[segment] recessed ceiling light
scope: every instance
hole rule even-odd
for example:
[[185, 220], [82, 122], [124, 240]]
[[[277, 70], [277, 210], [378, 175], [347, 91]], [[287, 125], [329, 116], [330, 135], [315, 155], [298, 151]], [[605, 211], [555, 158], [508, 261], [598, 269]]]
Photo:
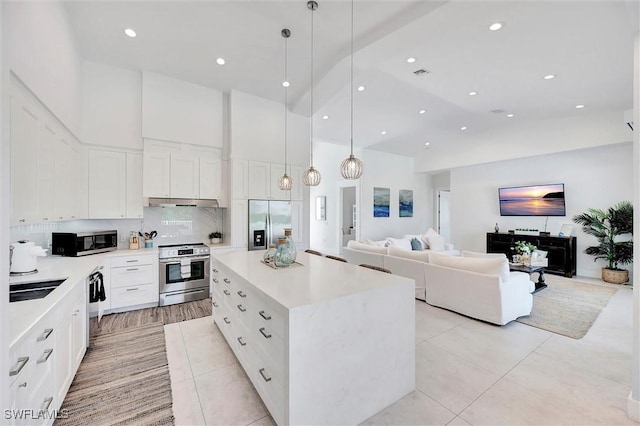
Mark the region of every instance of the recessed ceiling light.
[[132, 38], [136, 37], [137, 34], [136, 33], [133, 29], [129, 28], [128, 28], [124, 30], [124, 31], [126, 35]]
[[419, 114], [423, 114], [426, 113], [426, 110], [423, 109], [419, 111]]
[[382, 136], [383, 135], [386, 135], [387, 133], [387, 131], [381, 131]]
[[223, 65], [227, 62], [222, 58], [220, 57], [216, 59], [216, 63], [219, 65]]
[[509, 118], [515, 117], [514, 116], [514, 114], [512, 113], [510, 113], [505, 116]]
[[473, 96], [477, 95], [477, 92], [476, 91], [472, 91], [468, 93], [468, 95]]
[[424, 144], [426, 148], [427, 147], [431, 145], [429, 144], [431, 143], [427, 142]]
[[416, 62], [416, 58], [412, 57], [408, 57], [410, 58], [407, 58], [407, 62], [409, 63], [413, 63]]
[[291, 84], [287, 81], [284, 81], [282, 84], [283, 87], [289, 87], [290, 85]]
[[361, 92], [365, 90], [366, 87], [362, 85], [360, 86], [358, 86], [357, 90]]
[[555, 75], [553, 74], [547, 74], [549, 75], [545, 75], [544, 78], [546, 80], [554, 79], [555, 77]]
[[325, 120], [329, 119], [329, 116], [328, 115], [324, 115], [323, 114], [322, 119]]
[[584, 105], [580, 104], [581, 105], [576, 105], [575, 108], [580, 109], [584, 108]]
[[496, 31], [501, 29], [504, 27], [504, 23], [500, 22], [495, 22], [489, 26], [489, 29], [492, 31]]
[[465, 126], [464, 126], [459, 129], [463, 131], [467, 129], [467, 127]]

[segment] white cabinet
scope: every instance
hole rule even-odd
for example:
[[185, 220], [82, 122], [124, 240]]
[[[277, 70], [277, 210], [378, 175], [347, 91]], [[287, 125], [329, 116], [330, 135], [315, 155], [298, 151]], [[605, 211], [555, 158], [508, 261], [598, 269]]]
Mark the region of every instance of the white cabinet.
[[12, 224], [19, 224], [29, 223], [37, 220], [38, 206], [38, 179], [37, 172], [32, 166], [36, 158], [38, 146], [38, 135], [39, 121], [38, 112], [35, 107], [28, 103], [22, 96], [16, 94], [11, 96], [10, 124], [11, 152], [11, 166]]
[[249, 174], [248, 167], [249, 165], [247, 160], [237, 160], [233, 159], [231, 163], [232, 178], [231, 181], [231, 199], [249, 199], [249, 183], [248, 178]]
[[248, 244], [248, 202], [245, 198], [240, 200], [233, 200], [231, 207], [231, 243], [233, 247], [242, 247], [246, 248]]
[[249, 161], [248, 166], [248, 174], [249, 198], [254, 199], [270, 199], [271, 179], [270, 163], [253, 161]]
[[302, 178], [303, 168], [299, 166], [295, 166], [291, 165], [290, 168], [290, 175], [293, 180], [293, 184], [291, 192], [291, 200], [298, 200], [302, 201], [304, 196], [304, 183], [302, 182]]
[[110, 259], [110, 283], [109, 287], [110, 309], [119, 312], [137, 308], [141, 305], [157, 304], [159, 299], [158, 268], [158, 260], [157, 255], [141, 254], [137, 255], [115, 256]]
[[145, 150], [143, 156], [143, 196], [148, 197], [169, 197], [170, 189], [170, 165], [170, 154], [163, 152], [156, 152]]
[[70, 155], [70, 175], [69, 190], [71, 200], [70, 203], [70, 219], [82, 219], [88, 217], [87, 209], [88, 205], [87, 193], [88, 183], [88, 175], [83, 173], [83, 156], [81, 152], [81, 148], [76, 144], [72, 143], [70, 147], [71, 152]]
[[55, 146], [54, 161], [55, 162], [54, 169], [55, 199], [54, 204], [54, 216], [55, 220], [61, 220], [70, 219], [71, 214], [70, 201], [71, 197], [70, 190], [70, 163], [69, 158], [71, 154], [70, 142], [66, 136], [62, 133], [56, 140]]
[[128, 153], [126, 155], [126, 217], [131, 218], [143, 218], [143, 197], [142, 193], [143, 183], [142, 171], [143, 167], [143, 158], [142, 154]]
[[221, 161], [217, 159], [200, 158], [199, 163], [199, 197], [202, 199], [218, 199], [222, 198], [222, 185], [221, 181], [222, 173], [221, 174], [222, 165]]
[[38, 139], [37, 162], [39, 219], [45, 222], [54, 220], [53, 213], [53, 208], [55, 201], [55, 185], [54, 178], [55, 174], [54, 157], [57, 132], [53, 126], [47, 123], [42, 123], [40, 135]]
[[285, 170], [285, 166], [282, 164], [270, 163], [270, 199], [275, 200], [289, 200], [289, 191], [284, 191], [279, 188], [278, 184], [280, 177], [284, 175]]
[[[284, 174], [285, 168], [284, 164], [262, 162], [258, 161], [248, 161], [246, 182], [248, 182], [248, 190], [249, 198], [254, 199], [285, 200], [302, 200], [304, 192], [303, 185], [301, 177], [302, 173], [302, 167], [287, 165], [287, 173], [293, 180], [293, 189], [289, 191], [280, 190], [278, 184], [280, 177]], [[240, 187], [236, 188], [235, 181], [242, 182], [241, 177], [242, 167], [240, 166], [233, 173], [233, 188], [234, 198]], [[237, 160], [234, 160], [234, 165]]]
[[127, 165], [126, 154], [121, 152], [97, 150], [91, 149], [89, 152], [89, 218], [94, 219], [122, 218], [126, 217], [126, 183]]
[[175, 198], [182, 198], [195, 199], [199, 198], [199, 162], [198, 158], [190, 156], [185, 156], [171, 155], [170, 162], [171, 166], [170, 171], [170, 197]]
[[299, 201], [291, 201], [291, 218], [292, 236], [294, 243], [301, 248], [304, 242], [303, 233], [304, 226], [303, 217], [304, 219], [303, 210], [303, 202]]

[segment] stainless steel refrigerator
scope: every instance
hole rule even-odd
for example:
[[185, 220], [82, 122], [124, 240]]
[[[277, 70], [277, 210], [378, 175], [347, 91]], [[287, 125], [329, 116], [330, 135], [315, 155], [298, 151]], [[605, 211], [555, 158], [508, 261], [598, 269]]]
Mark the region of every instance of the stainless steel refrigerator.
[[278, 238], [284, 238], [284, 228], [291, 228], [291, 203], [287, 201], [249, 200], [248, 219], [249, 217], [248, 250], [265, 250], [269, 244], [277, 244]]

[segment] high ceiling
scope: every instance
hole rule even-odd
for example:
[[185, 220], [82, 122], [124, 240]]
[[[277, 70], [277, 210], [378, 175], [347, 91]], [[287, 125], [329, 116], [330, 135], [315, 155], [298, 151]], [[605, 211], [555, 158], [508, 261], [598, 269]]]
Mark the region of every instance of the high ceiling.
[[[518, 120], [536, 120], [630, 109], [633, 105], [633, 34], [639, 30], [639, 0], [565, 1], [355, 1], [354, 5], [354, 86], [365, 85], [367, 90], [354, 92], [354, 145], [412, 156], [424, 150], [424, 143], [442, 144], [464, 132], [495, 129]], [[97, 62], [137, 70], [148, 70], [225, 91], [233, 89], [281, 102], [283, 98], [284, 43], [279, 30], [289, 27], [289, 102], [291, 111], [308, 116], [310, 103], [311, 15], [305, 0], [285, 1], [226, 1], [171, 2], [87, 1], [65, 3], [84, 58]], [[348, 144], [350, 131], [350, 60], [351, 2], [342, 0], [320, 1], [314, 16], [314, 134], [317, 139]], [[139, 35], [131, 40], [122, 31], [130, 26]], [[487, 29], [494, 22], [505, 23], [499, 32]], [[420, 68], [429, 71], [418, 77], [413, 73]], [[218, 56], [226, 60], [224, 67], [216, 64]], [[550, 73], [557, 77], [549, 80], [542, 78]], [[413, 64], [406, 61], [409, 57], [417, 58]]]

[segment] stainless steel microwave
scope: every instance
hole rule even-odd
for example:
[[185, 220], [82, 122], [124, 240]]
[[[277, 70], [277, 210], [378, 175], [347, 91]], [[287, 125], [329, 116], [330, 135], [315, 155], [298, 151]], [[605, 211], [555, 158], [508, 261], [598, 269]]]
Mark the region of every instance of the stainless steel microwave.
[[56, 255], [76, 257], [101, 253], [117, 250], [117, 230], [110, 230], [108, 231], [85, 232], [79, 233], [72, 233], [52, 232], [52, 254]]

